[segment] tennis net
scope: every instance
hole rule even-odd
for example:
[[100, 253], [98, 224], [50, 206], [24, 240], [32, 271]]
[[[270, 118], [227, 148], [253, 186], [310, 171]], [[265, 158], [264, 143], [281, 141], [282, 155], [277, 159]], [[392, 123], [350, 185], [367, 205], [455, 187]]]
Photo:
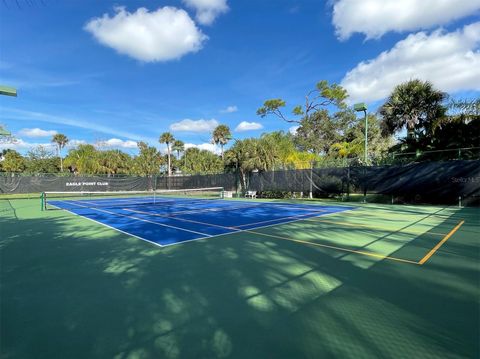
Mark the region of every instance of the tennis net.
[[59, 191], [43, 192], [41, 196], [41, 204], [42, 210], [57, 209], [69, 209], [105, 207], [126, 207], [144, 205], [171, 205], [179, 203], [187, 204], [198, 201], [223, 199], [224, 187], [211, 187], [209, 188], [179, 189], [171, 190], [139, 191], [95, 191], [65, 192]]

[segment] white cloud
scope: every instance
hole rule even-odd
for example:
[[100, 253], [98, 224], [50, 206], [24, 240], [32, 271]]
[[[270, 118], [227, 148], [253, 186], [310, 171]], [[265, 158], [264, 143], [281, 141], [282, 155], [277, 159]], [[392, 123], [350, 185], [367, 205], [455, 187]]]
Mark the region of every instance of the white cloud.
[[29, 150], [35, 147], [42, 146], [49, 150], [53, 150], [55, 148], [53, 144], [49, 142], [47, 143], [33, 143], [22, 140], [24, 139], [16, 138], [14, 142], [8, 143], [0, 143], [0, 150], [5, 149], [12, 149], [20, 151], [25, 150]]
[[390, 31], [400, 32], [431, 28], [435, 26], [446, 24], [452, 21], [475, 13], [480, 10], [480, 0], [366, 0], [337, 0], [333, 7], [333, 23], [336, 28], [337, 36], [341, 39], [347, 39], [356, 32], [365, 34], [367, 39], [378, 38]]
[[341, 83], [348, 91], [350, 95], [349, 102], [378, 100], [387, 97], [395, 86], [399, 84], [414, 78], [431, 81], [438, 88], [443, 91], [452, 92], [464, 90], [480, 90], [480, 22], [465, 26], [463, 29], [448, 33], [442, 30], [438, 30], [430, 34], [423, 32], [409, 35], [406, 39], [400, 41], [391, 49], [382, 53], [374, 59], [362, 62], [346, 74]]
[[192, 148], [197, 148], [201, 150], [207, 150], [218, 155], [220, 155], [221, 151], [221, 147], [211, 143], [193, 144], [191, 143], [186, 143], [185, 145], [185, 149]]
[[166, 61], [179, 58], [191, 52], [199, 51], [208, 37], [201, 32], [186, 11], [172, 7], [164, 7], [151, 12], [144, 8], [140, 8], [131, 14], [122, 7], [115, 7], [115, 15], [111, 18], [107, 13], [100, 18], [91, 19], [83, 28], [90, 32], [101, 44], [113, 48], [121, 54], [125, 54], [138, 60], [147, 62]]
[[[20, 138], [16, 138], [14, 142], [10, 143], [0, 143], [0, 149], [13, 149], [21, 151], [24, 150], [29, 150], [38, 146], [42, 146], [49, 150], [56, 150], [56, 145], [50, 142], [29, 142], [24, 140]], [[84, 144], [88, 143], [84, 140], [72, 139], [67, 143], [66, 148], [74, 148], [80, 144]]]
[[185, 119], [181, 121], [170, 125], [170, 131], [187, 132], [209, 132], [213, 131], [213, 129], [219, 125], [218, 121], [214, 119], [208, 120], [202, 119], [198, 120]]
[[235, 131], [240, 132], [254, 130], [258, 130], [263, 128], [263, 125], [259, 123], [253, 122], [242, 121], [235, 129]]
[[203, 25], [208, 25], [212, 24], [217, 17], [221, 14], [227, 12], [229, 9], [226, 0], [183, 0], [183, 3], [187, 5], [187, 6], [196, 10], [196, 18], [199, 23]]
[[57, 133], [57, 131], [55, 130], [45, 130], [38, 128], [25, 128], [20, 130], [18, 133], [20, 136], [29, 137], [51, 137]]
[[74, 139], [70, 140], [69, 141], [66, 146], [66, 147], [71, 148], [77, 147], [79, 145], [83, 144], [87, 144], [87, 141], [83, 140]]
[[220, 110], [221, 113], [231, 113], [236, 112], [238, 111], [238, 107], [234, 105], [230, 106], [229, 106], [224, 109]]
[[[11, 143], [0, 143], [0, 150], [9, 148], [19, 150], [29, 150], [33, 148], [38, 146], [42, 146], [50, 150], [55, 150], [56, 148], [55, 144], [48, 142], [43, 143], [37, 142], [29, 142], [24, 140], [18, 137], [15, 142]], [[138, 144], [134, 141], [128, 140], [124, 141], [116, 138], [111, 138], [111, 139], [95, 143], [96, 146], [102, 149], [109, 148], [119, 148], [136, 149]], [[88, 142], [84, 140], [76, 139], [70, 139], [66, 146], [69, 149], [74, 148], [82, 144], [88, 144]]]
[[108, 123], [108, 119], [100, 118], [95, 121], [90, 121], [80, 118], [72, 118], [61, 116], [53, 115], [46, 113], [15, 109], [4, 106], [2, 109], [2, 115], [13, 120], [30, 122], [38, 122], [65, 125], [88, 130], [107, 134], [113, 136], [128, 138], [139, 141], [143, 141], [151, 143], [157, 143], [158, 138], [145, 136], [126, 130], [122, 130], [117, 126], [112, 125], [108, 126], [100, 123]]
[[[13, 149], [21, 151], [22, 150], [29, 150], [34, 148], [40, 146], [44, 147], [49, 150], [56, 150], [56, 144], [49, 142], [29, 142], [24, 140], [20, 138], [15, 138], [14, 142], [4, 143], [0, 143], [0, 150], [5, 149]], [[87, 144], [86, 140], [80, 140], [74, 139], [67, 142], [66, 148], [73, 148], [81, 144]]]
[[126, 141], [116, 138], [112, 138], [107, 140], [97, 142], [96, 144], [98, 147], [117, 148], [129, 148], [127, 149], [137, 148], [137, 143], [136, 141], [128, 140], [124, 140]]
[[301, 126], [291, 126], [289, 129], [290, 134], [294, 135], [296, 134], [298, 129]]

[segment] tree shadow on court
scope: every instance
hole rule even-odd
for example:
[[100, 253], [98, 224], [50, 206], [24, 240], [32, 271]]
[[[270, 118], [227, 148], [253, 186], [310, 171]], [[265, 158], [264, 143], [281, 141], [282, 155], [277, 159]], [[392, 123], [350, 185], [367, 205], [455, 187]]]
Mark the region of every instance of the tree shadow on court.
[[[478, 229], [467, 222], [460, 235], [450, 240], [424, 266], [386, 261], [372, 260], [366, 265], [363, 257], [243, 232], [164, 248], [160, 248], [60, 211], [38, 214], [18, 200], [17, 219], [9, 217], [0, 218], [1, 272], [0, 354], [7, 358], [260, 358], [379, 357], [473, 357], [479, 353], [475, 339], [478, 334], [478, 244], [475, 240]], [[440, 238], [422, 236], [390, 254], [399, 257], [416, 255], [419, 260]], [[453, 219], [446, 219], [431, 231], [440, 231], [452, 227]], [[329, 228], [334, 236], [347, 236], [349, 228]], [[469, 210], [456, 212], [455, 217], [475, 218]], [[385, 233], [378, 229], [377, 237]]]

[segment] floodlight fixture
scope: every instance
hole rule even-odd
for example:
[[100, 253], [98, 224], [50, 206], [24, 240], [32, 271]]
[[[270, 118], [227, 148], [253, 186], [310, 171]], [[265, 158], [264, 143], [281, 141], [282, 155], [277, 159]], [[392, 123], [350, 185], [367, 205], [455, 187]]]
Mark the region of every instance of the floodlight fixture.
[[17, 97], [17, 91], [15, 88], [7, 86], [1, 85], [0, 86], [0, 95], [3, 95]]
[[354, 105], [354, 109], [357, 113], [358, 112], [364, 111], [365, 125], [365, 136], [364, 155], [364, 161], [366, 166], [368, 159], [368, 128], [367, 111], [367, 107], [365, 103], [358, 103]]

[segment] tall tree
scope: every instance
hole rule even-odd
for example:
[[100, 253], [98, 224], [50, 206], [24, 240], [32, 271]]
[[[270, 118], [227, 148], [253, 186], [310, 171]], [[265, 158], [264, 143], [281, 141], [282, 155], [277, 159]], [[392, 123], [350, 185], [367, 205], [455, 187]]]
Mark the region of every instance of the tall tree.
[[117, 149], [112, 149], [114, 150], [100, 151], [98, 158], [101, 169], [101, 172], [108, 174], [108, 176], [122, 173], [123, 174], [129, 173], [130, 169], [132, 165], [132, 160], [130, 155]]
[[289, 168], [298, 169], [308, 169], [312, 168], [313, 163], [319, 159], [317, 155], [307, 152], [295, 151], [291, 153], [288, 156], [285, 161], [285, 165]]
[[81, 174], [96, 174], [101, 172], [101, 167], [99, 161], [99, 152], [93, 145], [87, 144], [81, 144], [76, 148], [70, 149], [65, 159], [65, 165], [74, 168]]
[[479, 120], [480, 114], [480, 98], [476, 98], [472, 99], [452, 99], [448, 104], [448, 116], [451, 118], [462, 118], [466, 120]]
[[3, 161], [1, 162], [2, 170], [6, 172], [21, 172], [25, 170], [26, 166], [25, 159], [21, 154], [14, 150], [9, 150], [4, 154], [3, 158]]
[[[363, 118], [361, 119], [357, 119], [346, 127], [345, 131], [338, 137], [338, 141], [332, 144], [329, 151], [329, 157], [335, 159], [355, 159], [364, 158], [365, 122]], [[367, 120], [368, 122], [368, 153], [370, 158], [375, 161], [383, 159], [387, 153], [389, 148], [393, 145], [393, 141], [392, 136], [383, 134], [381, 130], [381, 123], [379, 118], [374, 114], [368, 114]]]
[[172, 144], [175, 140], [173, 135], [169, 132], [165, 132], [163, 133], [162, 133], [159, 139], [159, 141], [161, 144], [165, 143], [167, 147], [168, 169], [168, 175], [171, 176], [171, 149], [170, 144]]
[[179, 161], [180, 157], [180, 152], [183, 152], [185, 149], [185, 145], [183, 141], [179, 140], [175, 140], [173, 143], [172, 150], [177, 152], [177, 158]]
[[212, 137], [212, 142], [217, 145], [221, 145], [221, 157], [223, 161], [224, 159], [224, 147], [228, 142], [231, 138], [230, 128], [226, 125], [221, 124], [216, 127], [213, 132]]
[[[287, 116], [282, 112], [282, 108], [286, 106], [286, 102], [281, 99], [273, 99], [265, 101], [263, 106], [257, 110], [257, 115], [264, 117], [268, 115], [274, 115], [283, 120], [290, 123], [295, 123], [299, 125], [295, 135], [297, 143], [302, 150], [309, 151], [316, 154], [325, 153], [336, 140], [337, 127], [343, 123], [340, 121], [344, 116], [338, 115], [348, 110], [345, 101], [348, 96], [347, 91], [339, 85], [335, 84], [330, 84], [326, 81], [321, 81], [317, 83], [316, 88], [308, 93], [305, 97], [305, 104], [294, 107], [292, 111], [293, 118]], [[329, 111], [334, 108], [339, 111], [332, 115]]]
[[386, 101], [381, 107], [379, 112], [383, 119], [382, 125], [382, 129], [385, 134], [394, 134], [406, 128], [407, 132], [407, 142], [413, 146], [421, 142], [422, 138], [429, 133], [431, 133], [435, 122], [446, 115], [446, 107], [443, 102], [447, 99], [447, 94], [434, 88], [433, 84], [427, 81], [423, 81], [415, 79], [396, 86]]
[[446, 116], [437, 119], [434, 123], [430, 136], [426, 150], [442, 150], [442, 152], [436, 152], [422, 155], [421, 159], [445, 159], [460, 158], [465, 159], [478, 157], [478, 147], [480, 147], [480, 98], [475, 99], [452, 99], [448, 105], [448, 112]]
[[30, 173], [55, 173], [59, 171], [60, 162], [59, 158], [54, 156], [55, 155], [44, 146], [40, 145], [31, 149], [27, 154], [26, 164], [27, 166], [26, 171]]
[[189, 174], [210, 174], [221, 173], [224, 169], [222, 160], [218, 156], [211, 152], [207, 150], [201, 150], [197, 148], [188, 148], [185, 152], [186, 159], [183, 171]]
[[[274, 168], [285, 167], [288, 161], [289, 156], [296, 151], [295, 145], [294, 143], [292, 134], [281, 131], [275, 131], [268, 133], [263, 133], [260, 138], [260, 142], [264, 148], [269, 148], [270, 155], [273, 155], [272, 159]], [[269, 157], [268, 153], [266, 158]]]
[[313, 113], [332, 105], [343, 109], [347, 107], [345, 101], [348, 96], [347, 92], [344, 88], [337, 84], [329, 85], [327, 80], [323, 80], [318, 82], [315, 89], [309, 92], [305, 97], [305, 105], [299, 105], [293, 108], [292, 114], [298, 117], [296, 118], [289, 118], [285, 116], [281, 109], [281, 108], [286, 106], [286, 102], [281, 99], [272, 99], [265, 101], [263, 106], [257, 110], [257, 115], [263, 117], [272, 114], [282, 119], [287, 122], [300, 124], [300, 123], [303, 118], [308, 118]]
[[138, 142], [139, 154], [134, 159], [133, 163], [133, 167], [134, 173], [139, 175], [146, 176], [150, 176], [159, 173], [162, 162], [162, 157], [159, 151], [153, 146], [149, 146], [143, 142]]
[[61, 153], [61, 150], [65, 147], [69, 140], [66, 135], [60, 133], [56, 133], [58, 134], [53, 135], [51, 142], [55, 143], [57, 147], [57, 154], [60, 158], [60, 167], [62, 173], [63, 171], [63, 161]]
[[226, 152], [226, 157], [228, 164], [237, 169], [240, 179], [241, 185], [244, 191], [248, 189], [248, 182], [251, 171], [262, 169], [266, 167], [266, 162], [262, 163], [261, 151], [259, 151], [260, 141], [256, 138], [248, 138], [242, 140], [236, 141], [232, 147]]
[[322, 109], [313, 113], [307, 118], [302, 119], [295, 135], [295, 144], [303, 151], [307, 151], [316, 154], [327, 154], [332, 144], [339, 141], [342, 133], [345, 129], [344, 125], [340, 120], [337, 120], [343, 116], [331, 116], [327, 110]]

